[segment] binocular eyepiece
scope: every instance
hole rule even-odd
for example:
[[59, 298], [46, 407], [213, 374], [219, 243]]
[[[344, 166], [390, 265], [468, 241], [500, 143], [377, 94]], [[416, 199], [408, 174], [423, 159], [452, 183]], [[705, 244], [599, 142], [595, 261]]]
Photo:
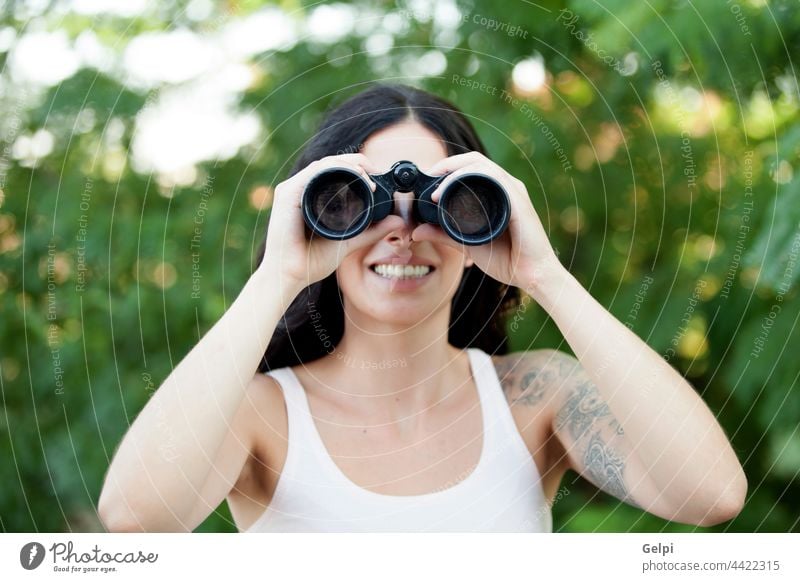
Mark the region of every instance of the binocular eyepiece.
[[394, 192], [413, 192], [412, 212], [416, 222], [438, 224], [451, 238], [465, 245], [481, 245], [489, 242], [504, 233], [510, 217], [510, 204], [507, 192], [495, 179], [480, 173], [463, 174], [449, 184], [441, 194], [438, 204], [431, 201], [431, 195], [447, 176], [430, 176], [421, 171], [413, 162], [403, 160], [395, 163], [387, 173], [369, 176], [377, 185], [374, 193], [362, 175], [349, 168], [340, 167], [328, 168], [318, 173], [309, 181], [303, 194], [301, 206], [305, 222], [312, 232], [329, 239], [342, 240], [356, 236], [373, 222], [381, 220], [391, 213], [394, 207]]

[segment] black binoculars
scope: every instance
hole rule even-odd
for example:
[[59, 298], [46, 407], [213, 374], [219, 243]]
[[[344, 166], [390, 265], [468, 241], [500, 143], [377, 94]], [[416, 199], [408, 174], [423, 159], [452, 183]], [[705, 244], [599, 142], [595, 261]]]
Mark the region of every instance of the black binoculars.
[[489, 242], [503, 233], [507, 226], [510, 215], [510, 204], [507, 192], [495, 179], [480, 173], [463, 174], [449, 184], [441, 194], [438, 204], [431, 201], [431, 195], [448, 175], [430, 176], [421, 171], [413, 162], [403, 160], [395, 163], [390, 170], [383, 174], [369, 175], [377, 186], [374, 192], [362, 175], [351, 169], [340, 167], [325, 169], [314, 176], [306, 186], [302, 200], [302, 211], [305, 222], [312, 232], [328, 239], [343, 240], [356, 236], [373, 222], [384, 219], [394, 208], [394, 192], [414, 192], [412, 211], [416, 222], [439, 225], [451, 238], [465, 245], [481, 245]]

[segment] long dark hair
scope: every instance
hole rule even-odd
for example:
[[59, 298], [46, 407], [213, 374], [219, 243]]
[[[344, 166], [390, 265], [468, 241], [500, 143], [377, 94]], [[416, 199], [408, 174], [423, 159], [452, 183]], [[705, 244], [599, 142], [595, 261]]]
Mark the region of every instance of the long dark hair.
[[[367, 138], [379, 130], [409, 119], [415, 120], [442, 138], [449, 156], [476, 150], [486, 155], [484, 147], [472, 126], [460, 110], [444, 99], [419, 89], [403, 85], [381, 83], [372, 85], [328, 112], [318, 131], [306, 145], [289, 174], [294, 175], [312, 162], [325, 156], [359, 152]], [[333, 351], [344, 333], [344, 317], [342, 297], [335, 273], [305, 288], [295, 299], [279, 322], [259, 367], [261, 372], [311, 361]], [[452, 300], [448, 340], [451, 345], [461, 348], [476, 347], [486, 352], [503, 354], [508, 352], [505, 317], [520, 302], [517, 289], [494, 280], [473, 266], [467, 269]], [[257, 251], [255, 266], [259, 265], [264, 257], [266, 236]]]

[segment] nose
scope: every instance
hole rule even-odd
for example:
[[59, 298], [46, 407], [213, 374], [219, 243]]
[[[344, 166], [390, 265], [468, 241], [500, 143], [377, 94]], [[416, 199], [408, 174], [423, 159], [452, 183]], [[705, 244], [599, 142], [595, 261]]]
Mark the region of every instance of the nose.
[[411, 242], [411, 233], [417, 225], [413, 215], [413, 210], [414, 192], [394, 192], [394, 205], [392, 213], [399, 216], [403, 219], [404, 226], [391, 232], [388, 236], [388, 240], [393, 243], [405, 242], [407, 244]]

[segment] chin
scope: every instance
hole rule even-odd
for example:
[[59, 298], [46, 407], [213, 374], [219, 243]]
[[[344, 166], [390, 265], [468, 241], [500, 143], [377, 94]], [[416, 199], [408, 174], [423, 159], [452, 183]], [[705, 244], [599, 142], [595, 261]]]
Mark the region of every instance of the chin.
[[436, 310], [434, 306], [428, 305], [414, 305], [409, 302], [402, 301], [398, 302], [386, 302], [382, 301], [378, 304], [373, 303], [365, 308], [367, 309], [359, 309], [366, 318], [373, 321], [378, 322], [380, 327], [395, 328], [399, 330], [410, 329], [418, 325], [434, 315]]
[[435, 269], [427, 273], [405, 278], [392, 277], [385, 273], [381, 275], [370, 268], [365, 270], [363, 277], [358, 279], [356, 283], [346, 285], [342, 291], [350, 308], [354, 308], [369, 318], [391, 326], [410, 327], [417, 325], [443, 307], [450, 305], [451, 298], [446, 296], [447, 285], [438, 280], [438, 274]]

